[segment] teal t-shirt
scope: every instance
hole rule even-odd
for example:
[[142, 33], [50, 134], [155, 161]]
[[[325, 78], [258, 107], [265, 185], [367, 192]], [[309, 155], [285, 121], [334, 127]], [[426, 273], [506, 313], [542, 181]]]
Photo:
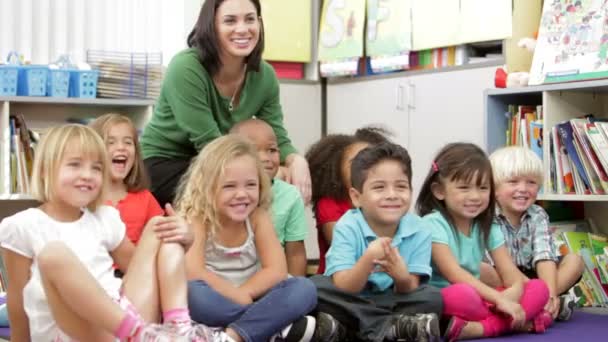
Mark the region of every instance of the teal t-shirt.
[[273, 179], [272, 192], [273, 196], [271, 208], [274, 227], [280, 242], [284, 247], [285, 242], [298, 241], [304, 241], [308, 232], [308, 228], [305, 213], [305, 205], [298, 189], [294, 186], [278, 179]]
[[[474, 224], [469, 237], [459, 232], [455, 233], [446, 219], [437, 211], [434, 212], [423, 217], [423, 222], [431, 229], [432, 239], [432, 243], [439, 243], [448, 245], [452, 253], [457, 260], [461, 267], [479, 279], [479, 269], [486, 249], [482, 239], [483, 237], [477, 223]], [[499, 225], [492, 223], [487, 246], [488, 251], [492, 251], [504, 244], [505, 240]], [[442, 288], [451, 284], [440, 274], [436, 265], [432, 262], [433, 273], [430, 282], [431, 285]]]
[[190, 48], [180, 52], [173, 57], [165, 73], [160, 93], [151, 118], [145, 127], [140, 140], [144, 158], [159, 157], [174, 159], [189, 159], [197, 154], [207, 143], [227, 133], [238, 122], [255, 117], [263, 120], [271, 126], [277, 138], [282, 161], [291, 153], [296, 152], [283, 125], [283, 115], [279, 95], [279, 82], [271, 65], [262, 60], [259, 71], [248, 71], [240, 93], [239, 102], [232, 112], [229, 109], [230, 98], [221, 95], [215, 86], [211, 76], [200, 62], [196, 49]]

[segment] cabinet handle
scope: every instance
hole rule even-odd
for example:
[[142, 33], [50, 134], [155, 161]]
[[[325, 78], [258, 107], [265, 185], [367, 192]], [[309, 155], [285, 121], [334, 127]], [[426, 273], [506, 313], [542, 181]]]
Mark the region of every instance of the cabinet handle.
[[408, 94], [408, 108], [414, 110], [416, 109], [415, 100], [415, 91], [416, 87], [414, 83], [412, 81], [408, 81], [408, 85], [409, 89]]
[[404, 97], [404, 88], [403, 84], [398, 84], [397, 89], [396, 87], [397, 92], [396, 97], [396, 109], [402, 111], [405, 109], [403, 97]]

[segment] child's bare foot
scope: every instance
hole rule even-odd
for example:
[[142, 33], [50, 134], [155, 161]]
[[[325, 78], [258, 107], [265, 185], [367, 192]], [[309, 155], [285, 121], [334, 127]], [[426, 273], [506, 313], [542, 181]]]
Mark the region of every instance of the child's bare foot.
[[519, 281], [515, 283], [510, 287], [504, 290], [501, 294], [506, 298], [516, 303], [518, 303], [523, 293], [524, 287], [524, 286], [523, 282]]

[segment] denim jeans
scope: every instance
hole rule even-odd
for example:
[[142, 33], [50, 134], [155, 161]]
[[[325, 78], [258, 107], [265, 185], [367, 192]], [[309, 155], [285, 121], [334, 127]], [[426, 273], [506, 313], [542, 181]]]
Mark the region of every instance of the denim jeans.
[[439, 289], [423, 284], [411, 292], [402, 294], [394, 293], [392, 288], [384, 292], [365, 296], [345, 292], [335, 287], [330, 277], [317, 275], [310, 278], [318, 289], [318, 302], [317, 311], [328, 313], [345, 326], [349, 334], [358, 340], [367, 341], [383, 341], [386, 334], [399, 314], [412, 315], [418, 313], [436, 313], [440, 318], [443, 304]]
[[246, 341], [267, 341], [271, 336], [299, 318], [307, 314], [316, 307], [317, 299], [316, 289], [313, 283], [305, 277], [293, 277], [277, 284], [264, 295], [253, 303], [248, 305], [242, 305], [235, 303], [221, 295], [202, 280], [188, 281], [188, 303], [191, 316], [194, 321], [213, 327], [229, 327], [233, 329]]

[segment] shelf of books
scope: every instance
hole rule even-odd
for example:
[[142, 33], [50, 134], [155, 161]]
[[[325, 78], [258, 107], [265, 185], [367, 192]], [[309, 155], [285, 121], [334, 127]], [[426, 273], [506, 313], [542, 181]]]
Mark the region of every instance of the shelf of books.
[[565, 222], [555, 218], [558, 214], [549, 212], [553, 234], [558, 246], [558, 253], [575, 252], [583, 257], [586, 267], [582, 281], [577, 284], [573, 290], [580, 306], [608, 307], [608, 109], [608, 80], [566, 83], [511, 89], [493, 89], [485, 91], [486, 129], [486, 146], [489, 153], [504, 145], [521, 145], [532, 149], [544, 161], [545, 181], [538, 199], [550, 202], [549, 206], [561, 205], [567, 209], [570, 202], [581, 202], [583, 210], [581, 217]]
[[[91, 99], [69, 98], [35, 97], [0, 97], [0, 201], [5, 208], [10, 202], [33, 202], [32, 198], [28, 195], [29, 189], [29, 181], [36, 145], [40, 138], [49, 127], [65, 123], [87, 123], [93, 119], [105, 113], [113, 112], [128, 115], [138, 128], [142, 128], [152, 115], [153, 100], [127, 99]], [[5, 216], [13, 210], [7, 209], [8, 211], [0, 210], [0, 218]]]

